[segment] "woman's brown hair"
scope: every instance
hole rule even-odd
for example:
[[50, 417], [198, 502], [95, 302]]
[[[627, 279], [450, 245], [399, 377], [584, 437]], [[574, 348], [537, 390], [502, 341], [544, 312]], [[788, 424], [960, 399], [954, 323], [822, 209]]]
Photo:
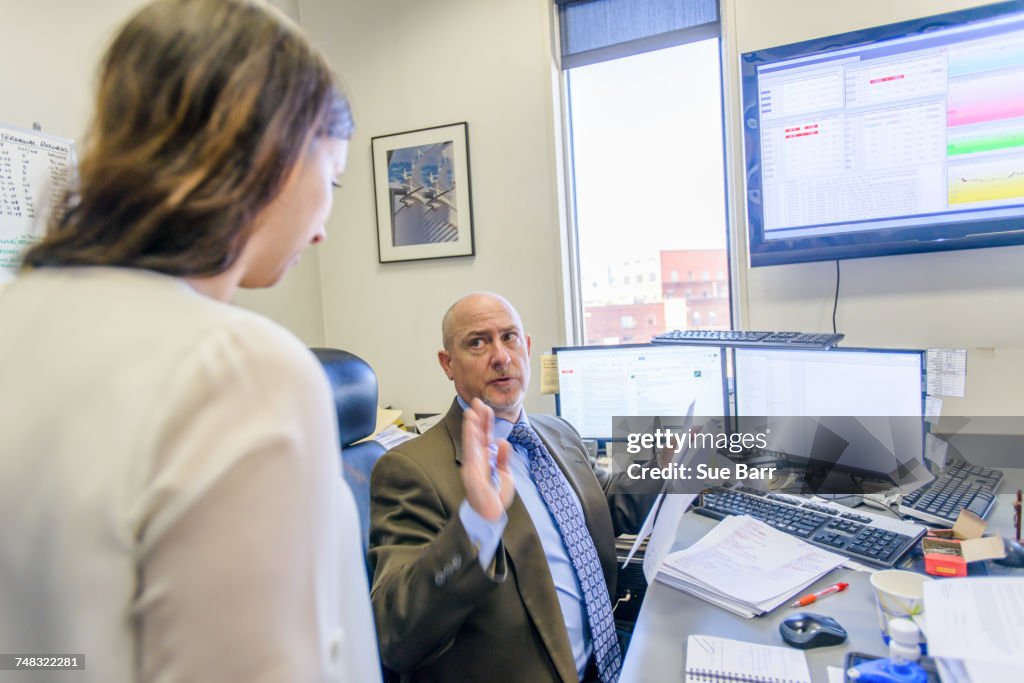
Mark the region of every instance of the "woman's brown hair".
[[229, 268], [239, 255], [254, 217], [276, 196], [306, 147], [317, 137], [350, 138], [352, 127], [350, 110], [323, 57], [286, 19], [254, 0], [156, 0], [132, 17], [113, 41], [102, 62], [95, 115], [80, 166], [78, 188], [69, 192], [62, 207], [54, 212], [45, 239], [24, 254], [24, 266], [103, 265], [142, 268], [179, 276], [215, 275]]

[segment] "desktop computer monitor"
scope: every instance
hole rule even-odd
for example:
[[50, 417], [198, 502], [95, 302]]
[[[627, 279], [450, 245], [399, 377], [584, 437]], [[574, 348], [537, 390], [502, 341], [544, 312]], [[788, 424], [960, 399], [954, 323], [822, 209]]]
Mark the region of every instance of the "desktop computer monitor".
[[745, 53], [740, 56], [749, 255], [753, 266], [1019, 244], [1024, 243], [1024, 145], [1024, 107], [1020, 95], [1024, 81], [1024, 4], [1006, 1], [883, 26], [859, 27], [853, 31]]
[[737, 424], [741, 430], [758, 429], [757, 424], [767, 425], [769, 450], [781, 452], [793, 464], [827, 472], [851, 473], [890, 485], [904, 485], [923, 462], [925, 425], [924, 420], [924, 351], [869, 349], [806, 350], [739, 348], [735, 350], [735, 385]]
[[644, 345], [562, 347], [554, 349], [558, 362], [559, 392], [556, 397], [556, 413], [573, 425], [583, 438], [594, 439], [603, 444], [613, 439], [613, 416], [684, 416], [693, 402], [695, 415], [709, 417], [727, 415], [725, 355], [720, 347], [670, 345]]

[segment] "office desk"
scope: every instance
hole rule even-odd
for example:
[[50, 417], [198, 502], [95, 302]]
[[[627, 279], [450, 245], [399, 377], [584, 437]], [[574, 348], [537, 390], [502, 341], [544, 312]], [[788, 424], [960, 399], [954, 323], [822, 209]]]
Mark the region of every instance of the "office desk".
[[[688, 634], [704, 634], [775, 645], [785, 645], [778, 632], [779, 622], [800, 610], [782, 606], [760, 617], [745, 619], [659, 582], [649, 585], [619, 680], [623, 683], [679, 682], [684, 680], [685, 648]], [[803, 610], [833, 617], [848, 631], [849, 639], [841, 645], [806, 650], [812, 680], [816, 683], [828, 683], [826, 666], [841, 667], [846, 653], [851, 650], [885, 657], [889, 651], [882, 641], [877, 619], [873, 592], [869, 580], [870, 574], [846, 569], [837, 569], [827, 574], [800, 595], [819, 590], [839, 581], [850, 583], [848, 590], [814, 603]], [[680, 523], [674, 550], [686, 548], [713, 528], [716, 521], [691, 512], [685, 514]], [[1012, 524], [1012, 502], [1008, 487], [1003, 486], [990, 520], [990, 527], [1009, 535]]]

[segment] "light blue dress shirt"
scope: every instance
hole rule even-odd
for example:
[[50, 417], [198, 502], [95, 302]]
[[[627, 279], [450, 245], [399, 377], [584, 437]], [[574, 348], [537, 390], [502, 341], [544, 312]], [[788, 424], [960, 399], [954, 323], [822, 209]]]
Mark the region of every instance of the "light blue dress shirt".
[[[592, 652], [590, 631], [586, 616], [582, 590], [560, 534], [548, 509], [530, 474], [526, 451], [514, 445], [508, 465], [513, 477], [517, 494], [524, 504], [540, 539], [554, 584], [567, 630], [578, 674], [582, 677]], [[494, 523], [484, 519], [464, 500], [459, 509], [459, 516], [471, 542], [478, 546], [480, 564], [485, 570], [492, 562], [507, 520], [505, 515]], [[496, 418], [494, 430], [494, 439], [507, 439], [514, 425], [505, 419]], [[576, 505], [582, 508], [570, 484], [559, 471], [565, 485]], [[523, 410], [519, 420], [528, 424], [527, 414]], [[466, 410], [469, 406], [458, 396], [458, 403]]]

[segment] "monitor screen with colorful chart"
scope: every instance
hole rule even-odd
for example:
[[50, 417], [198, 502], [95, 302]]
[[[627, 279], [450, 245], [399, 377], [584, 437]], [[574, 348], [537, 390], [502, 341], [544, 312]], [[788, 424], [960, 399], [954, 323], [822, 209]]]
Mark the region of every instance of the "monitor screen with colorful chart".
[[747, 217], [751, 266], [931, 251], [1024, 244], [1024, 2], [1006, 2], [742, 54]]

